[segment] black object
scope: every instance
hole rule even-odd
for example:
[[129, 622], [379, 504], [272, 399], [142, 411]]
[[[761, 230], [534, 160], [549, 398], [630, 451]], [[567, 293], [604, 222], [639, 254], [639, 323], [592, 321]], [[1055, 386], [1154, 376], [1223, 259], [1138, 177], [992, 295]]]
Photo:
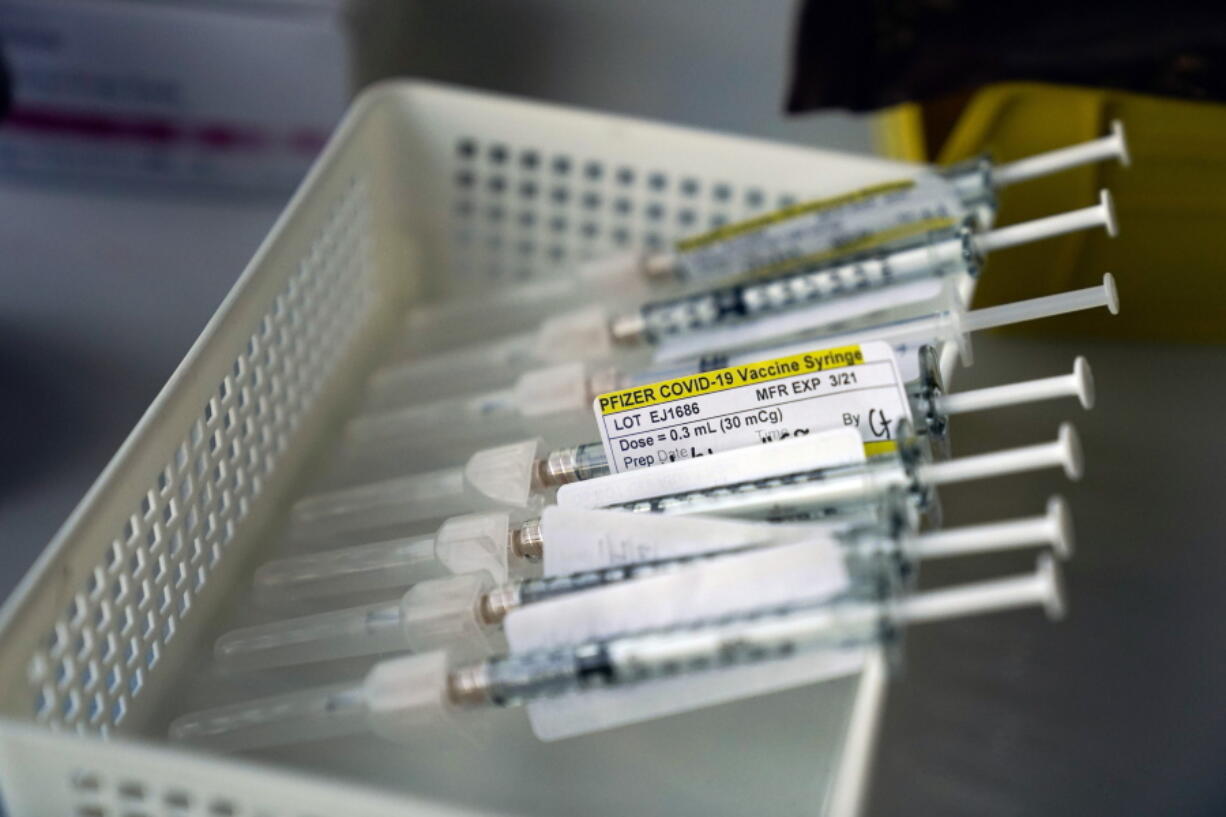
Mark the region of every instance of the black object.
[[787, 108], [791, 113], [821, 108], [870, 110], [908, 101], [926, 101], [962, 93], [992, 82], [1026, 80], [1110, 88], [1199, 100], [1226, 100], [1226, 5], [1180, 0], [1158, 4], [1077, 0], [1029, 0], [1023, 4], [1004, 5], [966, 0], [858, 0], [837, 2], [805, 0], [798, 21], [793, 73]]

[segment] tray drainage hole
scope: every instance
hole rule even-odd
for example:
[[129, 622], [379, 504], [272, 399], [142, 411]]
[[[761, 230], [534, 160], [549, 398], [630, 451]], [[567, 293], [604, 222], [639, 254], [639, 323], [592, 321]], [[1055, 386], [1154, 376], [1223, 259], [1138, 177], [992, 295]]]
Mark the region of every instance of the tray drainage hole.
[[100, 778], [95, 772], [83, 770], [76, 770], [70, 776], [70, 785], [74, 790], [81, 791], [95, 792], [100, 790], [101, 786]]
[[185, 791], [179, 790], [174, 790], [166, 793], [164, 799], [167, 806], [174, 809], [183, 810], [189, 810], [191, 806], [191, 802], [189, 794]]
[[118, 793], [121, 798], [131, 800], [143, 800], [147, 791], [142, 783], [135, 781], [122, 781], [118, 787]]

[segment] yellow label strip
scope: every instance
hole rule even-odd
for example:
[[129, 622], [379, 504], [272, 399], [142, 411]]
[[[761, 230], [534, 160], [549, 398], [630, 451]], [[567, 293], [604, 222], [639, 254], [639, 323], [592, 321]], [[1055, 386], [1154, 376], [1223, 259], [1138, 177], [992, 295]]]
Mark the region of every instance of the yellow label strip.
[[730, 224], [678, 241], [675, 246], [676, 251], [685, 252], [701, 248], [710, 244], [755, 231], [798, 216], [832, 209], [870, 198], [910, 189], [915, 186], [914, 180], [907, 179], [870, 186], [838, 196], [798, 203], [757, 216]]
[[805, 353], [684, 376], [652, 384], [619, 390], [602, 395], [597, 398], [603, 416], [755, 384], [759, 384], [794, 376], [853, 366], [864, 363], [863, 352], [858, 344]]
[[870, 458], [881, 455], [895, 452], [898, 449], [897, 442], [893, 440], [882, 440], [884, 441], [865, 442], [863, 445], [866, 456]]
[[889, 243], [933, 231], [951, 228], [957, 223], [954, 219], [944, 218], [934, 218], [885, 229], [839, 247], [795, 258], [780, 261], [750, 270], [744, 277], [748, 279], [770, 277], [835, 259], [843, 256], [866, 251]]

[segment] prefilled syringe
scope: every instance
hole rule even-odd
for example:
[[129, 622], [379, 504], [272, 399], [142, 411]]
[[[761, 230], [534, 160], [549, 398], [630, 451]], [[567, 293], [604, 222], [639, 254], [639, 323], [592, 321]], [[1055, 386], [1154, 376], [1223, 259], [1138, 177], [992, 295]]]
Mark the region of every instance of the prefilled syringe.
[[[603, 393], [825, 348], [836, 348], [880, 340], [893, 345], [901, 376], [911, 383], [926, 377], [919, 363], [921, 346], [955, 343], [969, 360], [971, 332], [1100, 307], [1117, 314], [1120, 304], [1112, 275], [1105, 274], [1101, 285], [979, 310], [950, 309], [940, 313], [804, 341], [728, 355], [713, 355], [636, 371], [610, 365], [571, 363], [525, 373], [510, 387], [362, 415], [347, 424], [334, 466], [349, 473], [380, 473], [412, 456], [414, 460], [428, 462], [445, 457], [459, 444], [488, 445], [511, 438], [541, 434], [560, 444], [588, 439], [594, 431], [592, 401]], [[1089, 368], [1082, 370], [1088, 387]]]
[[[977, 332], [1091, 309], [1106, 308], [1113, 315], [1118, 314], [1120, 307], [1118, 291], [1113, 274], [1105, 273], [1100, 285], [974, 310], [966, 310], [960, 304], [932, 314], [770, 346], [771, 352], [783, 357], [816, 347], [833, 348], [875, 341], [885, 342], [895, 348], [902, 375], [908, 380], [914, 380], [921, 374], [917, 368], [910, 368], [919, 359], [905, 352], [926, 345], [941, 349], [947, 344], [955, 344], [966, 364], [971, 360], [971, 336]], [[762, 357], [764, 347], [755, 345], [733, 354], [705, 354], [666, 364], [660, 364], [631, 375], [631, 386], [746, 363]]]
[[1061, 424], [1055, 441], [935, 462], [929, 460], [928, 447], [911, 433], [907, 423], [902, 422], [896, 451], [856, 464], [793, 473], [644, 497], [636, 472], [624, 472], [588, 482], [565, 486], [558, 492], [557, 503], [567, 507], [612, 508], [644, 513], [693, 514], [773, 519], [819, 518], [878, 502], [891, 491], [901, 491], [912, 497], [919, 508], [927, 508], [937, 487], [966, 481], [1050, 468], [1062, 468], [1069, 479], [1080, 480], [1084, 465], [1081, 445], [1072, 424]]
[[[1076, 231], [1102, 227], [1114, 236], [1117, 231], [1109, 193], [1102, 191], [1099, 205], [977, 234], [963, 227], [957, 234], [936, 233], [885, 253], [868, 254], [840, 264], [796, 271], [651, 303], [614, 318], [611, 325], [615, 342], [622, 345], [659, 344], [672, 337], [709, 333], [705, 352], [742, 346], [749, 332], [721, 332], [730, 327], [762, 323], [762, 318], [795, 312], [792, 320], [784, 320], [769, 328], [756, 326], [750, 341], [758, 342], [790, 332], [813, 331], [817, 307], [869, 291], [913, 281], [962, 273], [977, 274], [982, 259], [990, 252]], [[790, 326], [799, 317], [800, 323]]]
[[[591, 402], [601, 394], [696, 373], [716, 371], [707, 360], [689, 370], [652, 379], [641, 376], [615, 378], [608, 368], [590, 376], [579, 363], [526, 374], [497, 412], [485, 409], [497, 401], [496, 393], [424, 404], [397, 411], [359, 417], [348, 425], [337, 457], [342, 466], [355, 473], [386, 472], [405, 460], [408, 453], [418, 462], [441, 458], [461, 444], [493, 443], [528, 434], [540, 434], [560, 443], [590, 438], [596, 430]], [[927, 428], [937, 431], [945, 428], [951, 415], [1074, 396], [1088, 409], [1093, 403], [1091, 369], [1084, 358], [1076, 358], [1073, 373], [949, 395], [941, 385], [929, 347], [906, 350], [915, 360], [899, 361], [899, 368], [919, 373], [907, 386], [913, 416], [925, 418]], [[728, 357], [726, 368], [797, 354], [794, 345]], [[829, 347], [813, 344], [804, 350], [813, 352]], [[808, 430], [822, 430], [816, 417]]]
[[[443, 575], [485, 572], [496, 582], [568, 573], [643, 560], [661, 560], [672, 555], [778, 542], [790, 532], [780, 527], [756, 523], [734, 523], [727, 520], [634, 514], [597, 510], [577, 510], [548, 506], [539, 517], [517, 522], [506, 512], [465, 515], [447, 520], [435, 533], [297, 555], [268, 562], [254, 572], [256, 598], [266, 604], [303, 601], [407, 587]], [[827, 531], [872, 527], [899, 513], [894, 504], [865, 508], [864, 514], [850, 515], [823, 525]], [[805, 525], [804, 534], [810, 536], [815, 526]]]
[[802, 258], [813, 259], [884, 247], [944, 220], [960, 221], [970, 214], [985, 229], [995, 208], [995, 191], [1008, 185], [1083, 165], [1113, 159], [1128, 165], [1129, 158], [1122, 125], [1116, 120], [1108, 137], [997, 166], [984, 157], [941, 170], [828, 198], [806, 201], [683, 238], [667, 253], [623, 252], [579, 264], [572, 276], [530, 283], [490, 295], [422, 305], [409, 312], [397, 357], [417, 356], [531, 326], [582, 300], [634, 299], [645, 295], [649, 285], [701, 282], [710, 285]]
[[[428, 472], [308, 497], [293, 505], [289, 538], [305, 543], [348, 537], [372, 530], [485, 510], [538, 511], [557, 487], [610, 475], [611, 471], [602, 444], [589, 443], [547, 451], [540, 440], [527, 440], [478, 452], [463, 466]], [[1060, 465], [1073, 475], [1079, 468], [1074, 431], [1062, 425], [1059, 443], [933, 464], [919, 461], [921, 445], [899, 445], [912, 453], [898, 463], [888, 456], [860, 469], [828, 471], [807, 471], [796, 477], [810, 493], [796, 493], [808, 508], [829, 501], [837, 505], [874, 501], [889, 489], [915, 487], [922, 483], [935, 484]], [[634, 481], [634, 473], [622, 473], [615, 478]]]
[[995, 191], [1019, 182], [1097, 162], [1117, 160], [1127, 166], [1130, 162], [1122, 124], [1114, 121], [1109, 136], [998, 166], [985, 156], [913, 178], [873, 186], [828, 199], [799, 203], [680, 240], [671, 252], [644, 257], [655, 268], [655, 279], [663, 277], [659, 270], [667, 269], [671, 280], [684, 283], [698, 281], [709, 284], [736, 277], [759, 275], [782, 266], [827, 259], [863, 249], [880, 249], [916, 233], [907, 229], [942, 222], [960, 222], [970, 217], [975, 228], [988, 228], [996, 207]]
[[[1056, 619], [1065, 607], [1054, 561], [1042, 556], [1034, 573], [893, 598], [875, 599], [852, 594], [824, 600], [748, 609], [725, 615], [526, 652], [504, 654], [455, 666], [441, 650], [379, 662], [363, 681], [317, 688], [186, 714], [171, 723], [170, 738], [223, 751], [234, 751], [369, 732], [394, 740], [410, 741], [428, 726], [445, 725], [461, 710], [520, 706], [618, 688], [643, 688], [662, 679], [703, 678], [715, 673], [753, 664], [776, 663], [782, 666], [815, 654], [845, 651], [892, 640], [909, 625], [1037, 605]], [[838, 670], [818, 668], [795, 683], [811, 683], [851, 670], [841, 665]], [[670, 714], [709, 704], [676, 695]]]
[[980, 258], [992, 251], [1074, 231], [1103, 227], [1114, 235], [1115, 224], [1108, 194], [1104, 191], [1099, 205], [980, 234], [964, 229], [927, 234], [906, 247], [862, 255], [854, 260], [737, 284], [644, 305], [633, 311], [614, 314], [597, 305], [545, 319], [538, 329], [380, 369], [369, 383], [367, 401], [370, 408], [389, 408], [412, 403], [427, 394], [438, 397], [462, 393], [477, 383], [493, 386], [509, 384], [521, 374], [544, 365], [580, 360], [593, 361], [615, 359], [630, 365], [644, 365], [653, 346], [668, 359], [677, 359], [677, 339], [685, 338], [684, 356], [723, 352], [821, 332], [824, 325], [855, 326], [858, 320], [870, 322], [890, 307], [882, 297], [909, 293], [919, 299], [907, 303], [917, 310], [945, 297], [946, 287], [927, 285], [977, 271]]
[[[523, 607], [575, 593], [671, 571], [697, 560], [810, 539], [835, 542], [844, 553], [847, 573], [855, 584], [904, 581], [914, 574], [912, 566], [919, 561], [1037, 546], [1050, 546], [1064, 559], [1071, 553], [1072, 539], [1068, 509], [1060, 499], [1052, 498], [1045, 515], [919, 534], [909, 522], [906, 506], [872, 524], [841, 528], [818, 525], [755, 525], [727, 520], [689, 519], [686, 524], [729, 528], [717, 549], [702, 549], [693, 538], [672, 545], [670, 558], [636, 562], [563, 575], [521, 579], [500, 583], [484, 571], [420, 582], [399, 599], [297, 617], [231, 631], [219, 637], [214, 649], [218, 665], [229, 670], [263, 669], [398, 651], [420, 652], [446, 648], [455, 656], [485, 655], [501, 647], [501, 625], [508, 614]], [[633, 523], [642, 521], [638, 515], [603, 511], [612, 539], [623, 516]], [[747, 537], [737, 536], [744, 528], [760, 528]], [[598, 525], [600, 512], [589, 512]]]

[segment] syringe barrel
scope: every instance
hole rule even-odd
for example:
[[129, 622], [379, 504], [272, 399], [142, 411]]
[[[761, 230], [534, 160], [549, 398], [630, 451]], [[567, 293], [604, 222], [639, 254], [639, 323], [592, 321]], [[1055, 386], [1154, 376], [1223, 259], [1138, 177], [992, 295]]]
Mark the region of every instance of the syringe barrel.
[[806, 344], [810, 349], [819, 347], [831, 348], [874, 341], [881, 341], [893, 346], [913, 343], [934, 345], [945, 342], [958, 340], [961, 328], [955, 313], [947, 310], [917, 318], [854, 330], [834, 336], [824, 337]]
[[647, 682], [661, 677], [779, 659], [822, 648], [839, 649], [869, 642], [880, 635], [879, 606], [845, 598], [818, 605], [760, 612], [742, 617], [713, 621], [679, 622], [669, 627], [577, 644], [566, 648], [495, 657], [486, 663], [484, 676], [490, 702], [503, 706], [513, 706], [595, 686], [605, 687]]
[[916, 560], [904, 546], [906, 532], [893, 532], [881, 529], [873, 533], [864, 532], [857, 536], [845, 536], [842, 545], [845, 566], [850, 582], [848, 591], [858, 596], [873, 597], [904, 592], [912, 586], [917, 576], [915, 565]]
[[670, 337], [765, 318], [786, 310], [815, 304], [921, 278], [974, 270], [974, 259], [963, 231], [939, 231], [908, 247], [866, 255], [859, 259], [697, 293], [673, 299], [645, 304], [640, 310], [646, 338], [654, 342]]
[[[941, 174], [953, 187], [964, 206], [970, 210], [983, 207], [988, 213], [994, 212], [996, 205], [996, 198], [991, 175], [991, 162], [987, 157], [979, 156], [943, 170]], [[981, 227], [986, 226], [981, 221], [977, 226]]]
[[833, 599], [827, 603], [765, 613], [697, 626], [614, 638], [605, 645], [615, 680], [625, 683], [636, 683], [683, 672], [713, 667], [725, 667], [783, 658], [820, 649], [843, 649], [871, 642], [881, 637], [879, 605], [848, 596]]
[[521, 604], [533, 604], [608, 585], [644, 578], [674, 571], [694, 562], [743, 552], [753, 548], [767, 546], [763, 541], [750, 541], [736, 545], [722, 544], [710, 550], [693, 552], [668, 558], [646, 561], [638, 561], [570, 573], [525, 579], [517, 585], [515, 591], [517, 599]]
[[827, 514], [853, 512], [862, 509], [865, 504], [878, 502], [891, 488], [908, 488], [911, 479], [900, 464], [878, 463], [820, 472], [808, 476], [768, 480], [764, 482], [709, 490], [644, 502], [632, 503], [626, 507], [630, 511], [675, 514], [707, 514], [740, 518], [794, 519], [801, 515], [819, 518]]

